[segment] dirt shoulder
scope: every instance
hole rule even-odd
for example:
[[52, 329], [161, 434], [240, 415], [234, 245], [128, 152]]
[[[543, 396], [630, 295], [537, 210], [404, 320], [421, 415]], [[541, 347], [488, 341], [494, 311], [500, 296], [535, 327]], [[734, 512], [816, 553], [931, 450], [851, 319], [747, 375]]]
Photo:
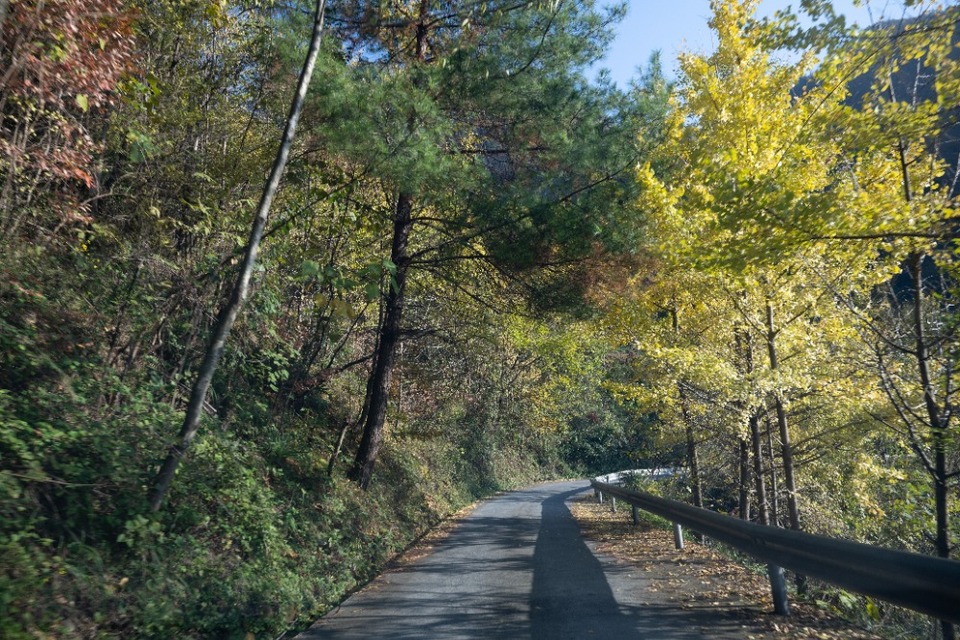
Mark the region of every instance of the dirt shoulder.
[[585, 537], [597, 551], [615, 558], [618, 562], [642, 570], [651, 582], [650, 604], [669, 602], [684, 608], [714, 608], [725, 618], [735, 617], [742, 626], [744, 638], [812, 638], [828, 640], [853, 639], [875, 639], [879, 637], [833, 617], [813, 604], [792, 601], [790, 618], [775, 616], [766, 575], [755, 573], [734, 561], [705, 546], [698, 544], [687, 536], [684, 550], [675, 550], [672, 532], [642, 519], [640, 525], [633, 525], [629, 508], [621, 506], [619, 512], [612, 513], [609, 503], [598, 504], [588, 492], [567, 503]]

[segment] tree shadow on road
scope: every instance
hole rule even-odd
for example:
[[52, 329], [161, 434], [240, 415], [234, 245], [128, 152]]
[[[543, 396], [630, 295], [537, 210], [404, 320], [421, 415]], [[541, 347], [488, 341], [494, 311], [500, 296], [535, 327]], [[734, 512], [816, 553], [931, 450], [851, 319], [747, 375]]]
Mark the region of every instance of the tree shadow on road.
[[582, 492], [583, 487], [548, 498], [542, 502], [541, 521], [533, 558], [534, 574], [530, 605], [531, 640], [556, 640], [564, 638], [605, 637], [621, 640], [638, 640], [642, 637], [636, 628], [636, 621], [623, 614], [606, 579], [604, 568], [583, 541], [577, 524], [565, 503], [568, 498]]

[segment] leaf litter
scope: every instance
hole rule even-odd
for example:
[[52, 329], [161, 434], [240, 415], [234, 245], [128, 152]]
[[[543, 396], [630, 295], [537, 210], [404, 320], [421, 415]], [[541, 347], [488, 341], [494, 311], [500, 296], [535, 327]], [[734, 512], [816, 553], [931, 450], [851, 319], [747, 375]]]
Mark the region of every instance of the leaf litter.
[[747, 639], [788, 638], [805, 638], [823, 640], [874, 640], [880, 637], [840, 619], [814, 604], [790, 599], [791, 616], [784, 617], [773, 614], [773, 605], [766, 576], [755, 572], [686, 535], [684, 550], [675, 550], [673, 532], [641, 519], [639, 525], [633, 525], [629, 509], [612, 512], [609, 503], [598, 504], [591, 494], [584, 494], [569, 501], [568, 505], [585, 538], [593, 543], [596, 550], [613, 558], [618, 562], [641, 570], [650, 582], [650, 604], [675, 603], [684, 609], [711, 607], [737, 617]]

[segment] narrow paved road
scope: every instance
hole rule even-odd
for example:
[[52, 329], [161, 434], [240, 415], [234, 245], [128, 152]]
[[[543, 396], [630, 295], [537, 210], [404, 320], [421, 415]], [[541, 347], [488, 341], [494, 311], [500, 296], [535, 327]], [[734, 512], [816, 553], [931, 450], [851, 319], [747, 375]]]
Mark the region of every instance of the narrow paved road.
[[585, 481], [544, 484], [514, 492], [483, 503], [428, 555], [399, 570], [385, 574], [300, 635], [296, 640], [395, 638], [499, 638], [545, 640], [593, 638], [639, 639], [644, 638], [741, 638], [743, 630], [735, 620], [716, 618], [707, 611], [686, 610], [652, 590], [640, 571], [593, 552], [583, 540], [565, 501], [590, 487]]

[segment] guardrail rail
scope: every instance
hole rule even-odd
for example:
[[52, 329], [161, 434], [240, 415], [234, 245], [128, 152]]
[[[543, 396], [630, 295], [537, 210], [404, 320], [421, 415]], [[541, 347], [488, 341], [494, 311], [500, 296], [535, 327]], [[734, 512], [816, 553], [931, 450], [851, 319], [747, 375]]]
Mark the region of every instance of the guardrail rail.
[[[604, 494], [655, 514], [733, 547], [768, 564], [776, 612], [786, 615], [789, 611], [783, 579], [783, 568], [926, 614], [947, 622], [960, 623], [960, 561], [889, 549], [808, 533], [757, 524], [673, 500], [631, 490], [595, 479], [590, 482], [601, 501]], [[677, 544], [682, 548], [682, 536]]]

